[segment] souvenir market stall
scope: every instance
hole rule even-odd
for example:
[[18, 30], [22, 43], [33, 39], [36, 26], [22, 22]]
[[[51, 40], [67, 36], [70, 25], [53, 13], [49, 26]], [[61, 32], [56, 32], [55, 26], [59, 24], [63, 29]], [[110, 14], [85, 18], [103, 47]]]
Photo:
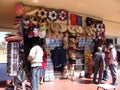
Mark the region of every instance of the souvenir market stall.
[[[88, 67], [89, 58], [88, 55], [91, 59], [91, 55], [89, 55], [94, 53], [96, 49], [95, 48], [104, 44], [105, 40], [105, 26], [102, 21], [102, 19], [99, 19], [93, 18], [83, 15], [65, 10], [61, 9], [56, 9], [41, 7], [34, 7], [26, 5], [19, 3], [17, 3], [16, 6], [16, 17], [15, 24], [18, 28], [18, 31], [19, 35], [23, 37], [24, 45], [25, 57], [24, 62], [24, 66], [25, 66], [27, 70], [25, 71], [29, 71], [29, 63], [27, 59], [28, 54], [30, 49], [36, 40], [39, 41], [44, 44], [48, 52], [49, 57], [48, 59], [52, 61], [52, 63], [53, 67], [57, 67], [66, 65], [68, 64], [70, 55], [69, 55], [68, 51], [71, 47], [75, 49], [75, 52], [72, 52], [76, 58], [75, 61], [75, 69], [83, 70], [87, 73], [89, 72], [87, 67]], [[56, 49], [60, 49], [62, 53], [56, 51], [58, 50]], [[61, 55], [65, 56], [64, 57], [64, 59], [60, 58]], [[56, 53], [54, 53], [54, 52], [58, 52]], [[56, 57], [57, 55], [57, 59]]]

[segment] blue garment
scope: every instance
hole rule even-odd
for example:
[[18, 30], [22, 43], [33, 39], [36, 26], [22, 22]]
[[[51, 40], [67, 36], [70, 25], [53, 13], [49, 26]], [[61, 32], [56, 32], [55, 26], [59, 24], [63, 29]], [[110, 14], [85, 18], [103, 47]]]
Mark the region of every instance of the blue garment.
[[108, 63], [107, 64], [108, 59], [105, 59], [105, 63], [106, 65], [105, 69], [103, 73], [103, 78], [105, 81], [109, 79], [109, 66], [107, 65]]
[[109, 67], [107, 66], [103, 73], [103, 78], [106, 82], [109, 78]]
[[116, 86], [118, 85], [118, 81], [117, 70], [117, 63], [115, 64], [110, 64], [109, 66], [110, 72], [111, 70], [112, 80], [112, 84]]
[[99, 72], [99, 77], [98, 75], [99, 79], [98, 77], [98, 83], [101, 84], [102, 78], [102, 74], [103, 76], [102, 72], [103, 72], [101, 69], [100, 70], [98, 65], [95, 65], [94, 72], [93, 82], [95, 83], [96, 81], [98, 70]]
[[65, 65], [66, 63], [66, 53], [65, 49], [62, 48], [64, 47], [55, 47], [55, 48], [52, 54], [53, 65], [56, 66]]
[[82, 16], [76, 16], [76, 21], [77, 25], [82, 26]]
[[40, 73], [40, 67], [38, 66], [36, 67], [31, 67], [31, 81], [30, 79], [31, 83], [31, 90], [38, 90], [39, 83], [39, 79], [40, 75], [39, 77]]
[[98, 83], [100, 84], [102, 80], [103, 72], [105, 62], [104, 64], [105, 59], [104, 61], [105, 55], [103, 52], [99, 51], [97, 52], [96, 52], [94, 56], [95, 60], [94, 74], [93, 81], [95, 84], [96, 80], [98, 71], [99, 73]]

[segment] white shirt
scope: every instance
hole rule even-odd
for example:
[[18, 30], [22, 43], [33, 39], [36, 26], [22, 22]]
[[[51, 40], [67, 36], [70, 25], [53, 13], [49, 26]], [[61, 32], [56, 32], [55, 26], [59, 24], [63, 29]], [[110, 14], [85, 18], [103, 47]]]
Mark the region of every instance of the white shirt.
[[31, 67], [42, 66], [43, 56], [43, 52], [42, 48], [38, 45], [34, 46], [33, 46], [30, 51], [29, 56], [30, 56], [34, 59], [32, 60], [31, 61]]

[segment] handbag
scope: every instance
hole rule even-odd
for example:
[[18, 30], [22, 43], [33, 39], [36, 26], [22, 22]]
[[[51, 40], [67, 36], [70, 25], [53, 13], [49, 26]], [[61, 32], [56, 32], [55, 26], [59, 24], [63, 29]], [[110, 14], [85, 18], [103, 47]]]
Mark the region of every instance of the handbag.
[[26, 74], [23, 68], [21, 67], [20, 67], [17, 73], [16, 80], [21, 83], [23, 83], [26, 79]]

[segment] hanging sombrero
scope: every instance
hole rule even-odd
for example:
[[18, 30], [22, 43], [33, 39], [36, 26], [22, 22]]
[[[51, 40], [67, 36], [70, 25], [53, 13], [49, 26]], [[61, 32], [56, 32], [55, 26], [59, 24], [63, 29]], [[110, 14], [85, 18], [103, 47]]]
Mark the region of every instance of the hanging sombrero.
[[60, 27], [59, 31], [62, 32], [66, 32], [67, 30], [67, 25], [65, 24], [60, 24], [59, 23]]
[[51, 30], [49, 28], [46, 32], [46, 36], [47, 38], [51, 38], [52, 34]]
[[36, 14], [36, 13], [38, 10], [39, 9], [35, 9], [31, 10], [28, 12], [24, 14], [28, 15], [31, 15]]
[[72, 25], [68, 25], [68, 31], [73, 34], [77, 33], [76, 32], [75, 27]]
[[52, 21], [56, 21], [58, 16], [57, 12], [53, 10], [54, 11], [49, 11], [48, 15], [48, 19]]
[[30, 20], [33, 25], [38, 25], [38, 18], [35, 16], [31, 16], [31, 19]]
[[68, 15], [67, 11], [61, 10], [62, 11], [58, 11], [58, 19], [62, 21], [66, 20]]
[[97, 31], [102, 31], [101, 27], [101, 23], [97, 23], [96, 26]]
[[63, 39], [64, 38], [64, 34], [62, 33], [58, 33], [58, 37], [59, 39]]
[[86, 26], [85, 29], [88, 36], [91, 36], [93, 34], [92, 29], [88, 26]]
[[52, 38], [57, 39], [58, 34], [53, 32], [51, 35]]
[[76, 46], [76, 44], [72, 44], [68, 46], [74, 49], [78, 48]]
[[76, 26], [78, 25], [74, 26], [77, 33], [83, 33], [83, 28], [80, 26]]
[[93, 26], [95, 25], [91, 25], [91, 28], [94, 33], [98, 30]]
[[37, 12], [37, 16], [41, 18], [42, 19], [48, 18], [47, 17], [48, 12], [44, 9], [39, 9]]
[[47, 23], [46, 19], [40, 19], [39, 24], [42, 25], [47, 25]]
[[69, 38], [69, 42], [73, 43], [77, 43], [76, 42], [74, 38]]
[[61, 26], [57, 23], [51, 23], [51, 25], [50, 26], [52, 31], [54, 32], [58, 32], [58, 31], [60, 27]]
[[96, 25], [96, 29], [100, 32], [105, 32], [105, 25], [102, 23], [97, 23]]

